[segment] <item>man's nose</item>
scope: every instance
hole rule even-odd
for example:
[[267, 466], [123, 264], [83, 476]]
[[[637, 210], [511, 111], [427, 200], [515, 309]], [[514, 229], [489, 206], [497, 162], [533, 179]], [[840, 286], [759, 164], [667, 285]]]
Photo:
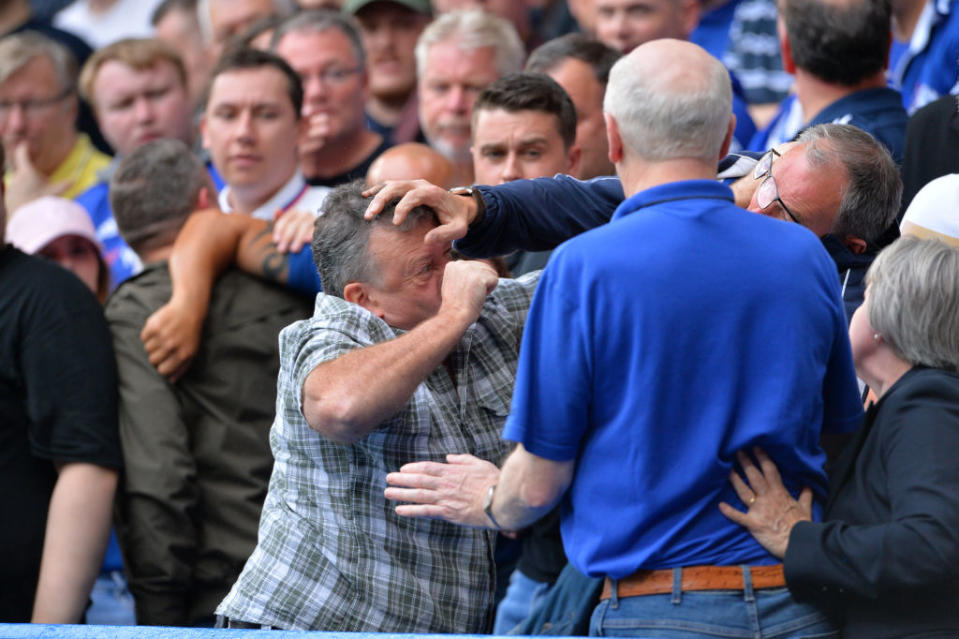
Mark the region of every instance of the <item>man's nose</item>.
[[502, 165], [500, 174], [501, 182], [507, 182], [517, 180], [522, 178], [522, 173], [518, 157], [516, 153], [508, 153]]
[[242, 141], [250, 143], [255, 139], [256, 133], [255, 120], [251, 111], [243, 111], [237, 119], [234, 134], [236, 138]]
[[151, 101], [142, 95], [135, 100], [135, 115], [138, 122], [151, 122], [154, 118], [155, 113]]
[[11, 106], [4, 123], [4, 130], [11, 132], [21, 132], [26, 129], [27, 121], [27, 116], [26, 111], [22, 103], [14, 102]]
[[465, 113], [469, 111], [469, 103], [468, 92], [466, 88], [462, 86], [455, 86], [450, 89], [446, 99], [446, 107], [449, 111], [459, 113]]

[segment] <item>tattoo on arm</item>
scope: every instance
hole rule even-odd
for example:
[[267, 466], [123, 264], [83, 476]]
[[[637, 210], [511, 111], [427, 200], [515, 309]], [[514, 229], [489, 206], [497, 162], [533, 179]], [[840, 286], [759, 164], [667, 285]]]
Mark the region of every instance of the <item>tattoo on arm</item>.
[[272, 238], [273, 227], [271, 223], [250, 238], [241, 249], [241, 267], [254, 275], [270, 281], [285, 283], [289, 275], [289, 264], [288, 255], [279, 252]]

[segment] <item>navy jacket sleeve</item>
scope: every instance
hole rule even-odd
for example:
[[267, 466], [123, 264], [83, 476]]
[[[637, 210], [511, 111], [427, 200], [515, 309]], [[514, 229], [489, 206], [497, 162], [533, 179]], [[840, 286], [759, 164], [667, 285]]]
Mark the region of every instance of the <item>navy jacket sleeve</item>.
[[517, 181], [493, 187], [479, 187], [486, 203], [486, 212], [482, 220], [474, 226], [466, 237], [456, 243], [456, 248], [468, 256], [477, 257], [507, 254], [515, 250], [541, 251], [551, 249], [573, 236], [607, 222], [624, 197], [620, 181], [615, 177], [604, 177], [583, 181], [564, 175], [553, 177]]

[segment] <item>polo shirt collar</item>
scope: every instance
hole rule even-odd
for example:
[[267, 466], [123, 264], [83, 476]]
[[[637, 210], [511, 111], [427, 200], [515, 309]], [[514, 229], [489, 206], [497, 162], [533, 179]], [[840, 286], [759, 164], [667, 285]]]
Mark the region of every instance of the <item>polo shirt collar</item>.
[[713, 199], [726, 200], [731, 203], [735, 202], [731, 188], [721, 182], [710, 180], [685, 180], [656, 186], [639, 192], [623, 201], [613, 214], [612, 219], [614, 220], [644, 208], [663, 203], [683, 202], [691, 200], [704, 199]]

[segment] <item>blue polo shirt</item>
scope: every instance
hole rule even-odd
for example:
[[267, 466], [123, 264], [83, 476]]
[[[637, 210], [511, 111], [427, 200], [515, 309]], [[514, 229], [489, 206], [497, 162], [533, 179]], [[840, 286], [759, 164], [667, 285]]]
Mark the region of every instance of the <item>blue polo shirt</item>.
[[738, 450], [761, 445], [778, 464], [785, 483], [794, 494], [808, 484], [822, 502], [827, 486], [819, 440], [821, 430], [848, 432], [856, 428], [862, 415], [835, 267], [816, 236], [804, 228], [736, 208], [730, 188], [711, 180], [669, 183], [635, 194], [620, 205], [610, 223], [569, 240], [555, 250], [536, 291], [525, 329], [511, 411], [503, 437], [523, 444], [532, 454], [553, 460], [577, 462], [574, 477], [562, 503], [562, 534], [567, 555], [577, 569], [589, 575], [621, 578], [641, 568], [658, 569], [678, 566], [778, 563], [741, 527], [725, 519], [717, 508], [719, 501], [740, 505], [728, 480]]
[[802, 114], [795, 94], [783, 101], [776, 115], [765, 128], [754, 136], [749, 145], [749, 150], [763, 151], [790, 140], [803, 128], [819, 124], [832, 123], [851, 124], [871, 134], [888, 149], [896, 162], [901, 164], [908, 116], [903, 106], [901, 93], [890, 88], [880, 87], [858, 91], [837, 100], [820, 111], [806, 125], [802, 121]]
[[904, 106], [910, 113], [943, 95], [950, 94], [959, 76], [959, 0], [928, 0], [907, 48], [899, 56], [889, 74], [891, 85], [901, 91]]

